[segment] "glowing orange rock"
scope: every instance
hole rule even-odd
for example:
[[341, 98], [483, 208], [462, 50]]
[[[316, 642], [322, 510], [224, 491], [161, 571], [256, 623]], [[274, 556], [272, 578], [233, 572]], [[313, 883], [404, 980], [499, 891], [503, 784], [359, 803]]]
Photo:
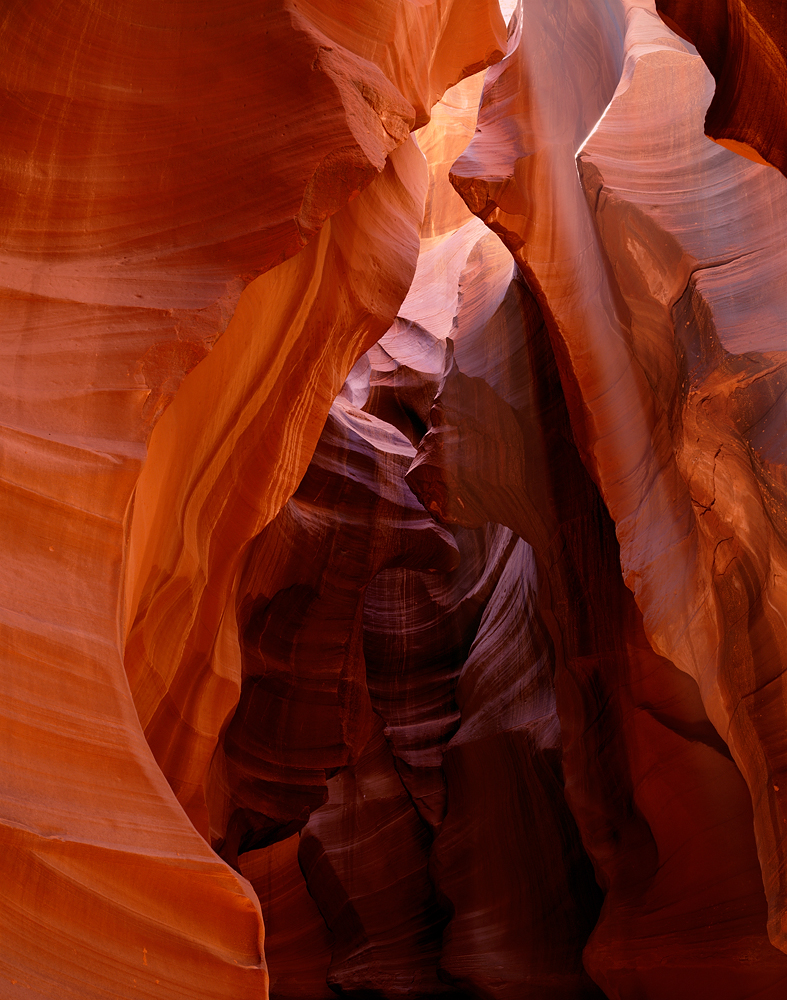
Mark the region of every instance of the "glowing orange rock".
[[[389, 326], [413, 275], [425, 189], [424, 165], [408, 136], [447, 86], [503, 54], [503, 23], [496, 5], [482, 0], [413, 4], [398, 0], [350, 9], [346, 5], [244, 2], [232, 6], [127, 0], [108, 9], [68, 1], [54, 10], [36, 3], [6, 11], [0, 29], [6, 59], [0, 72], [4, 123], [0, 270], [3, 368], [2, 605], [4, 664], [1, 750], [5, 899], [0, 925], [2, 990], [58, 997], [154, 996], [259, 997], [267, 992], [259, 905], [249, 885], [219, 861], [183, 813], [183, 805], [207, 836], [203, 779], [219, 733], [237, 698], [241, 670], [232, 592], [245, 546], [295, 489], [333, 398], [355, 358]], [[248, 463], [259, 464], [258, 479], [240, 485]]]

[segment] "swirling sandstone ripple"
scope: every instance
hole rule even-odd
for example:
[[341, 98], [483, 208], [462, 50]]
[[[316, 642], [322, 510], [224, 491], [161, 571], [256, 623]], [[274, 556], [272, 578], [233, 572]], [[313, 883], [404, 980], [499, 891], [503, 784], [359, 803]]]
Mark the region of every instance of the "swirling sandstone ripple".
[[[784, 198], [780, 176], [702, 141], [702, 64], [641, 4], [625, 4], [625, 43], [615, 16], [592, 55], [601, 82], [611, 65], [623, 70], [615, 95], [581, 84], [589, 64], [585, 40], [569, 30], [562, 39], [578, 53], [553, 85], [566, 95], [559, 103], [538, 87], [554, 37], [553, 16], [525, 3], [526, 24], [506, 62], [487, 81], [476, 140], [453, 169], [453, 180], [470, 205], [509, 244], [545, 312], [577, 443], [616, 523], [622, 569], [643, 616], [621, 600], [617, 613], [633, 630], [612, 700], [620, 705], [617, 729], [635, 807], [630, 847], [598, 854], [583, 811], [568, 751], [564, 754], [569, 799], [607, 895], [601, 922], [586, 951], [586, 965], [610, 995], [624, 997], [641, 988], [656, 996], [701, 987], [718, 995], [781, 995], [786, 970], [781, 955], [767, 945], [747, 804], [740, 794], [740, 774], [725, 762], [722, 735], [749, 787], [758, 852], [768, 901], [770, 938], [783, 947], [782, 702], [778, 692], [783, 674], [782, 515], [774, 501], [781, 483], [779, 437], [764, 420], [779, 420], [781, 361], [776, 316], [783, 315], [783, 233], [772, 224], [772, 207]], [[674, 845], [642, 746], [656, 744], [656, 730], [647, 715], [666, 727], [658, 770], [668, 768], [670, 732], [681, 735], [686, 762], [675, 788], [686, 810], [680, 843]], [[668, 940], [653, 914], [680, 913], [686, 939], [704, 940], [687, 954]], [[715, 279], [726, 269], [759, 289], [753, 297], [730, 294], [732, 285]], [[726, 788], [713, 808], [690, 791], [692, 784]], [[708, 922], [685, 911], [685, 892], [706, 900]], [[673, 673], [667, 658], [696, 680], [702, 700]], [[565, 739], [572, 733], [557, 676], [557, 702]], [[570, 142], [579, 150], [584, 192], [577, 179]], [[636, 876], [619, 863], [641, 852]], [[655, 970], [669, 952], [674, 977]], [[625, 704], [631, 696], [646, 716], [638, 719]], [[761, 283], [748, 263], [762, 255]], [[605, 18], [601, 5], [587, 5], [595, 12], [600, 32]], [[584, 109], [575, 110], [576, 93], [588, 94]], [[665, 660], [644, 648], [644, 634]], [[757, 953], [756, 972], [745, 956]]]
[[705, 0], [699, 3], [682, 0], [656, 0], [656, 7], [666, 22], [681, 35], [694, 44], [716, 80], [716, 90], [705, 117], [705, 132], [721, 144], [756, 161], [767, 162], [787, 174], [787, 25], [780, 0]]
[[445, 571], [457, 564], [458, 552], [451, 534], [430, 520], [404, 484], [403, 474], [415, 450], [398, 430], [340, 400], [335, 403], [308, 470], [296, 494], [251, 547], [238, 591], [243, 677], [240, 701], [212, 766], [213, 837], [222, 841], [222, 854], [233, 863], [239, 851], [251, 850], [302, 826], [327, 795], [324, 775], [358, 759], [371, 734], [372, 718], [365, 678], [362, 629], [364, 592], [371, 579], [384, 568], [398, 565]]
[[[3, 637], [2, 830], [5, 882], [0, 967], [3, 994], [57, 997], [258, 997], [266, 993], [259, 906], [249, 885], [218, 860], [189, 822], [171, 789], [207, 836], [204, 777], [219, 731], [237, 697], [240, 675], [237, 639], [221, 631], [242, 551], [297, 486], [332, 399], [356, 357], [389, 326], [410, 282], [425, 191], [420, 159], [407, 138], [445, 88], [500, 55], [505, 33], [497, 5], [479, 0], [417, 4], [405, 2], [347, 6], [280, 2], [83, 4], [8, 4], [0, 19], [3, 136], [0, 271], [3, 363], [2, 424]], [[266, 500], [236, 503], [244, 460], [263, 435], [269, 444]], [[284, 335], [294, 304], [337, 315], [320, 344]], [[396, 249], [366, 256], [360, 291], [351, 231], [385, 226]], [[305, 400], [271, 423], [278, 380], [298, 367]], [[273, 295], [281, 310], [260, 339], [258, 305]], [[226, 332], [227, 345], [207, 369], [203, 359]], [[355, 304], [345, 313], [332, 294], [338, 284]], [[178, 667], [180, 655], [199, 665], [189, 680]], [[218, 523], [222, 509], [231, 527], [224, 537]], [[169, 424], [154, 427], [171, 404]], [[333, 292], [317, 294], [324, 278]]]
[[0, 148], [0, 646], [0, 835], [4, 892], [0, 918], [0, 996], [76, 1000], [266, 1000], [278, 1000], [377, 999], [608, 1000], [782, 1000], [787, 990], [786, 677], [785, 271], [785, 28], [775, 0], [507, 0], [509, 38], [494, 0], [171, 0], [27, 2], [0, 13]]

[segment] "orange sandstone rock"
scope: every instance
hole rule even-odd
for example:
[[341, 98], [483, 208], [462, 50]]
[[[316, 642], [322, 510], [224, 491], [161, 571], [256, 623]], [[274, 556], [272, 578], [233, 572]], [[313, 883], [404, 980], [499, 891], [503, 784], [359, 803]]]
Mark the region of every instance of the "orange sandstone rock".
[[[127, 669], [146, 736], [183, 805], [207, 838], [209, 825], [204, 784], [218, 737], [237, 701], [241, 677], [235, 601], [245, 547], [275, 514], [304, 472], [321, 426], [307, 416], [319, 405], [327, 409], [356, 353], [383, 333], [404, 295], [417, 250], [417, 228], [424, 190], [423, 160], [410, 142], [395, 155], [379, 180], [331, 221], [301, 255], [255, 280], [244, 293], [229, 327], [208, 358], [190, 375], [153, 435], [135, 497], [135, 515], [129, 544], [127, 600], [137, 616], [128, 619]], [[293, 401], [286, 414], [275, 404], [284, 397]], [[176, 608], [183, 631], [173, 629]], [[393, 246], [387, 241], [392, 231], [399, 236]]]
[[[2, 313], [3, 571], [2, 831], [5, 881], [0, 968], [3, 995], [260, 997], [267, 993], [259, 904], [249, 884], [218, 860], [182, 810], [207, 834], [203, 781], [218, 735], [238, 696], [240, 668], [233, 593], [245, 547], [295, 489], [333, 398], [357, 355], [388, 327], [410, 283], [425, 192], [422, 162], [407, 138], [445, 88], [501, 54], [505, 34], [497, 6], [486, 2], [385, 3], [356, 7], [348, 21], [346, 5], [242, 2], [231, 7], [131, 0], [107, 8], [68, 2], [54, 10], [35, 3], [5, 11], [0, 28], [4, 49], [0, 284]], [[258, 481], [240, 482], [250, 462], [258, 468]], [[470, 18], [478, 30], [458, 39]]]
[[783, 998], [785, 987], [784, 25], [772, 0], [249, 0], [227, 6], [127, 1], [9, 8], [0, 20], [1, 996], [99, 997]]
[[[784, 987], [784, 960], [764, 939], [764, 917], [739, 773], [727, 766], [716, 735], [695, 736], [705, 714], [728, 745], [749, 787], [754, 809], [753, 824], [768, 903], [770, 940], [783, 946], [781, 796], [781, 620], [781, 515], [771, 498], [780, 481], [777, 434], [764, 432], [765, 411], [774, 420], [781, 360], [772, 317], [783, 313], [781, 285], [767, 280], [783, 269], [782, 234], [770, 224], [769, 205], [783, 197], [780, 176], [709, 145], [692, 154], [690, 135], [702, 141], [694, 116], [697, 59], [640, 4], [626, 5], [625, 25], [600, 4], [565, 13], [561, 75], [555, 75], [555, 13], [526, 3], [515, 49], [487, 81], [476, 140], [454, 168], [452, 178], [470, 205], [510, 246], [545, 312], [577, 443], [615, 521], [624, 577], [637, 599], [645, 632], [622, 596], [601, 588], [612, 619], [629, 623], [628, 651], [599, 676], [612, 686], [618, 761], [626, 760], [632, 785], [621, 785], [620, 803], [632, 801], [630, 846], [598, 850], [609, 834], [588, 824], [611, 789], [584, 787], [565, 752], [569, 798], [608, 899], [586, 955], [587, 966], [610, 995], [624, 997], [644, 988], [653, 997], [701, 988], [732, 997], [754, 990], [775, 998]], [[646, 716], [637, 723], [632, 707], [688, 741], [708, 744], [717, 757], [683, 746], [684, 763], [658, 792], [644, 747], [657, 745], [656, 730]], [[571, 741], [572, 719], [592, 675], [569, 669], [570, 686], [556, 680], [563, 737]], [[679, 918], [685, 940], [703, 941], [684, 953], [653, 912], [678, 914], [690, 884], [694, 906], [702, 897], [709, 919]], [[754, 276], [747, 263], [765, 237], [770, 241], [760, 289], [752, 298], [730, 294], [735, 274]], [[704, 710], [669, 665], [644, 647], [645, 633], [656, 651], [697, 680]], [[666, 786], [684, 821], [679, 846], [664, 821]], [[726, 789], [712, 808], [690, 790], [703, 786]], [[657, 771], [668, 771], [670, 732], [663, 732]], [[756, 225], [736, 211], [750, 197]], [[600, 43], [585, 47], [589, 17]], [[753, 947], [758, 957], [756, 975], [745, 965]], [[579, 150], [583, 190], [573, 161]], [[675, 978], [655, 970], [665, 960]], [[715, 280], [728, 265], [729, 281]]]

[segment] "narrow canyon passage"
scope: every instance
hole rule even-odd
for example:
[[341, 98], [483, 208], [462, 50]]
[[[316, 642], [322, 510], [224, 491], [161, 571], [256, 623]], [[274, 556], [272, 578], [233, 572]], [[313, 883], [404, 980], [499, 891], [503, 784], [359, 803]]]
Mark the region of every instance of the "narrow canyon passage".
[[3, 100], [0, 443], [1, 565], [0, 832], [4, 886], [0, 918], [0, 1000], [263, 1000], [437, 1000], [782, 1000], [787, 994], [787, 590], [786, 408], [787, 190], [783, 104], [787, 39], [776, 0], [357, 0], [121, 0], [116, 4], [29, 0], [0, 10]]

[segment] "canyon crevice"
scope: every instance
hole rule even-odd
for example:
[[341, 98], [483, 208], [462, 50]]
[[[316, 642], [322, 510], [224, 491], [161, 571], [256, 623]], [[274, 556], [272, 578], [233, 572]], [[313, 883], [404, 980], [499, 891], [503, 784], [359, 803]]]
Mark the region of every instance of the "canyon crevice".
[[787, 429], [787, 136], [784, 14], [776, 0], [357, 0], [122, 1], [115, 4], [27, 2], [3, 10], [0, 301], [4, 382], [0, 391], [0, 649], [0, 836], [4, 885], [0, 910], [0, 999], [187, 1000], [438, 1000], [783, 1000], [787, 986]]

